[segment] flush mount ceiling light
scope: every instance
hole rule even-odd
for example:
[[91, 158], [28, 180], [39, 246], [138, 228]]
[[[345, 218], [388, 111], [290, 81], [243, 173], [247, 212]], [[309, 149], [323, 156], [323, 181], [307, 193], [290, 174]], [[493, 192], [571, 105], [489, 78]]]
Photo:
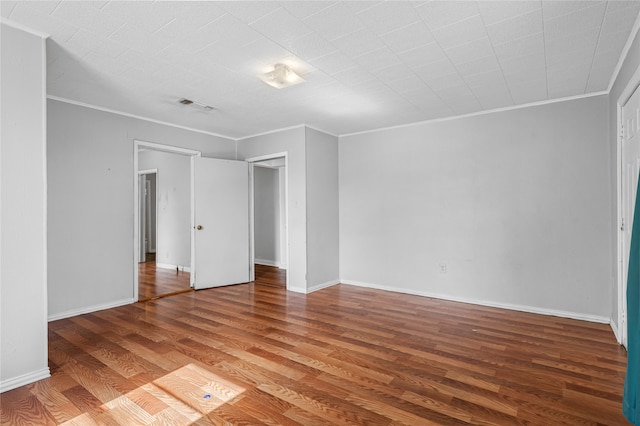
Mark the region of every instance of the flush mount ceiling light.
[[306, 81], [302, 78], [294, 71], [285, 64], [278, 63], [274, 65], [274, 70], [258, 76], [262, 81], [271, 86], [279, 89], [295, 85]]
[[211, 111], [215, 108], [214, 107], [198, 102], [190, 100], [191, 99], [182, 98], [177, 101], [181, 104], [186, 105], [190, 105], [194, 107], [198, 108], [204, 111]]

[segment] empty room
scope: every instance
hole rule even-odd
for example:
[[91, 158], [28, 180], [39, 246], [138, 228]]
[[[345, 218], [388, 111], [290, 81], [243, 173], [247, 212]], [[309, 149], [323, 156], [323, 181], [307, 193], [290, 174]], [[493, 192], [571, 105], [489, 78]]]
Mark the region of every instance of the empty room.
[[640, 214], [635, 217], [640, 169], [640, 0], [352, 1], [1, 1], [0, 6], [0, 424], [15, 425], [345, 425], [522, 425], [640, 425]]

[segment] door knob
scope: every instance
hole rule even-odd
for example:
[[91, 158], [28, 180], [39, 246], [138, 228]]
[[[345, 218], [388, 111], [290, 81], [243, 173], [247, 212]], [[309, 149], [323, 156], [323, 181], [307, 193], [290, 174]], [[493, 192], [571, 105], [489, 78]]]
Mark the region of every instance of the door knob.
[[197, 225], [196, 229], [198, 230], [202, 230], [203, 229], [202, 225]]

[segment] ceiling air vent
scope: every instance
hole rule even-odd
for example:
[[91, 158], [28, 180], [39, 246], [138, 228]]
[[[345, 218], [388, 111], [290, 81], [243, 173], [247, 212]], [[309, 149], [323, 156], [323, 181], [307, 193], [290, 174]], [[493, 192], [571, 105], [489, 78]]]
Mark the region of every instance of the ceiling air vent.
[[214, 110], [214, 107], [198, 102], [190, 100], [191, 99], [182, 98], [177, 101], [181, 104], [186, 105], [190, 105], [194, 107], [198, 108], [204, 111], [210, 111]]

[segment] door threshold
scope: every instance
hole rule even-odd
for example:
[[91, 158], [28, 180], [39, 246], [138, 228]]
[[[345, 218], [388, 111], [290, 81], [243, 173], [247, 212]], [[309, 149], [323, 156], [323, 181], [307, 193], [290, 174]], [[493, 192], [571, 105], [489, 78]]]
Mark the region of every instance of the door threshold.
[[168, 293], [151, 297], [143, 299], [138, 300], [138, 303], [151, 301], [154, 300], [167, 297], [172, 296], [179, 294], [195, 291], [193, 290], [195, 289], [191, 288], [189, 289], [181, 290]]

